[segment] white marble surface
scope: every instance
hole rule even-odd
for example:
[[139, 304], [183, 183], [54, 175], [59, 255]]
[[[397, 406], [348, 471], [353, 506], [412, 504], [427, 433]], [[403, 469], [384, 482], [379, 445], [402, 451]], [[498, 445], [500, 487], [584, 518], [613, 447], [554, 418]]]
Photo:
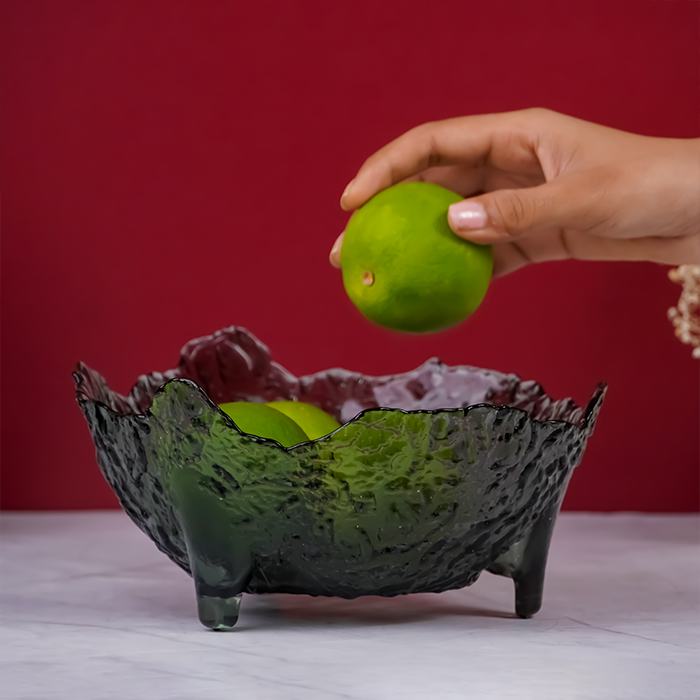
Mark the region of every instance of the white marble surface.
[[198, 625], [192, 580], [164, 557], [120, 512], [51, 514], [5, 514], [1, 516], [1, 614], [0, 697], [4, 700], [106, 700], [167, 699], [206, 700], [459, 699], [694, 700], [700, 697], [700, 521], [697, 516], [562, 515], [556, 527], [550, 557], [542, 612], [529, 621], [514, 618], [512, 581], [486, 574], [471, 588], [438, 595], [429, 594], [389, 599], [314, 599], [303, 596], [244, 596], [240, 622], [233, 632], [214, 633]]

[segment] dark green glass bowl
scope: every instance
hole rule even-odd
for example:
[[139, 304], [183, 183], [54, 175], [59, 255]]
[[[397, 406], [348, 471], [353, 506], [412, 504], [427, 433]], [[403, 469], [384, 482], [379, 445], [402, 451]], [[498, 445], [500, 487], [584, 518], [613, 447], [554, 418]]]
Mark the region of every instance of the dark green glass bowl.
[[[98, 465], [129, 516], [169, 558], [194, 577], [200, 621], [212, 629], [228, 629], [236, 623], [242, 593], [291, 593], [352, 598], [363, 595], [391, 596], [416, 592], [438, 592], [471, 585], [484, 570], [514, 578], [517, 615], [528, 618], [540, 609], [545, 566], [552, 528], [573, 469], [579, 463], [606, 391], [600, 384], [585, 411], [568, 399], [552, 401], [538, 384], [496, 372], [468, 367], [448, 367], [433, 359], [410, 373], [384, 377], [367, 377], [343, 370], [331, 370], [298, 379], [270, 360], [269, 349], [243, 329], [232, 327], [185, 345], [178, 369], [141, 377], [127, 398], [111, 391], [101, 376], [81, 363], [75, 373], [77, 397], [96, 446]], [[274, 441], [243, 433], [216, 405], [228, 401], [270, 401], [278, 399], [307, 401], [334, 415], [344, 425], [326, 437], [287, 448]]]

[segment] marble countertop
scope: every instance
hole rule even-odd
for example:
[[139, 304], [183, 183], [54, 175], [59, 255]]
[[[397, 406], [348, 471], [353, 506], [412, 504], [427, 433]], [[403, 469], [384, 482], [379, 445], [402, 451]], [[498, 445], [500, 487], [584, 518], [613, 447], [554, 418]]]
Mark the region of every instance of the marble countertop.
[[232, 632], [216, 633], [201, 627], [197, 619], [193, 585], [189, 577], [165, 558], [122, 512], [34, 514], [7, 513], [0, 516], [0, 606], [1, 622], [0, 697], [4, 700], [106, 700], [167, 699], [218, 700], [449, 699], [694, 700], [700, 697], [700, 519], [696, 516], [659, 516], [562, 514], [555, 528], [541, 613], [528, 621], [514, 617], [512, 581], [485, 573], [473, 587], [441, 594], [421, 594], [390, 599], [364, 598], [351, 601], [293, 596], [244, 596], [239, 624]]

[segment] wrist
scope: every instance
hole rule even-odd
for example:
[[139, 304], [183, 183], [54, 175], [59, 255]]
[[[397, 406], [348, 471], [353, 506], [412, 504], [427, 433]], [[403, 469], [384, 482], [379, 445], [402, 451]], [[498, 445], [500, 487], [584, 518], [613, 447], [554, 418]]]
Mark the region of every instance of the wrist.
[[664, 172], [666, 180], [663, 186], [665, 191], [669, 193], [667, 204], [669, 208], [669, 228], [668, 235], [677, 236], [686, 236], [697, 235], [700, 231], [700, 139], [667, 139], [669, 155]]

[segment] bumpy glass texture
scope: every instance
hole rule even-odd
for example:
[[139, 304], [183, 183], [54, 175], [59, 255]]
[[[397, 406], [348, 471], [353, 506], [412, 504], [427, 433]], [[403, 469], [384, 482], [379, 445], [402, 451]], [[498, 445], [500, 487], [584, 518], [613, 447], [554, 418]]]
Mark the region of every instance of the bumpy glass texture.
[[[202, 623], [216, 630], [235, 625], [242, 593], [284, 592], [347, 597], [443, 591], [472, 584], [484, 569], [512, 577], [516, 585], [516, 613], [527, 618], [539, 610], [549, 537], [573, 468], [579, 463], [606, 390], [600, 384], [585, 411], [568, 399], [553, 402], [535, 382], [521, 382], [516, 376], [467, 367], [448, 367], [433, 359], [411, 373], [376, 378], [336, 369], [297, 379], [271, 360], [268, 349], [243, 329], [232, 327], [186, 344], [177, 369], [141, 377], [127, 398], [110, 391], [100, 375], [81, 364], [76, 371], [77, 395], [96, 446], [98, 464], [128, 514], [165, 554], [194, 577]], [[242, 433], [216, 404], [244, 400], [266, 402], [279, 399], [308, 401], [335, 416], [343, 425], [330, 435], [286, 449], [273, 441]]]

